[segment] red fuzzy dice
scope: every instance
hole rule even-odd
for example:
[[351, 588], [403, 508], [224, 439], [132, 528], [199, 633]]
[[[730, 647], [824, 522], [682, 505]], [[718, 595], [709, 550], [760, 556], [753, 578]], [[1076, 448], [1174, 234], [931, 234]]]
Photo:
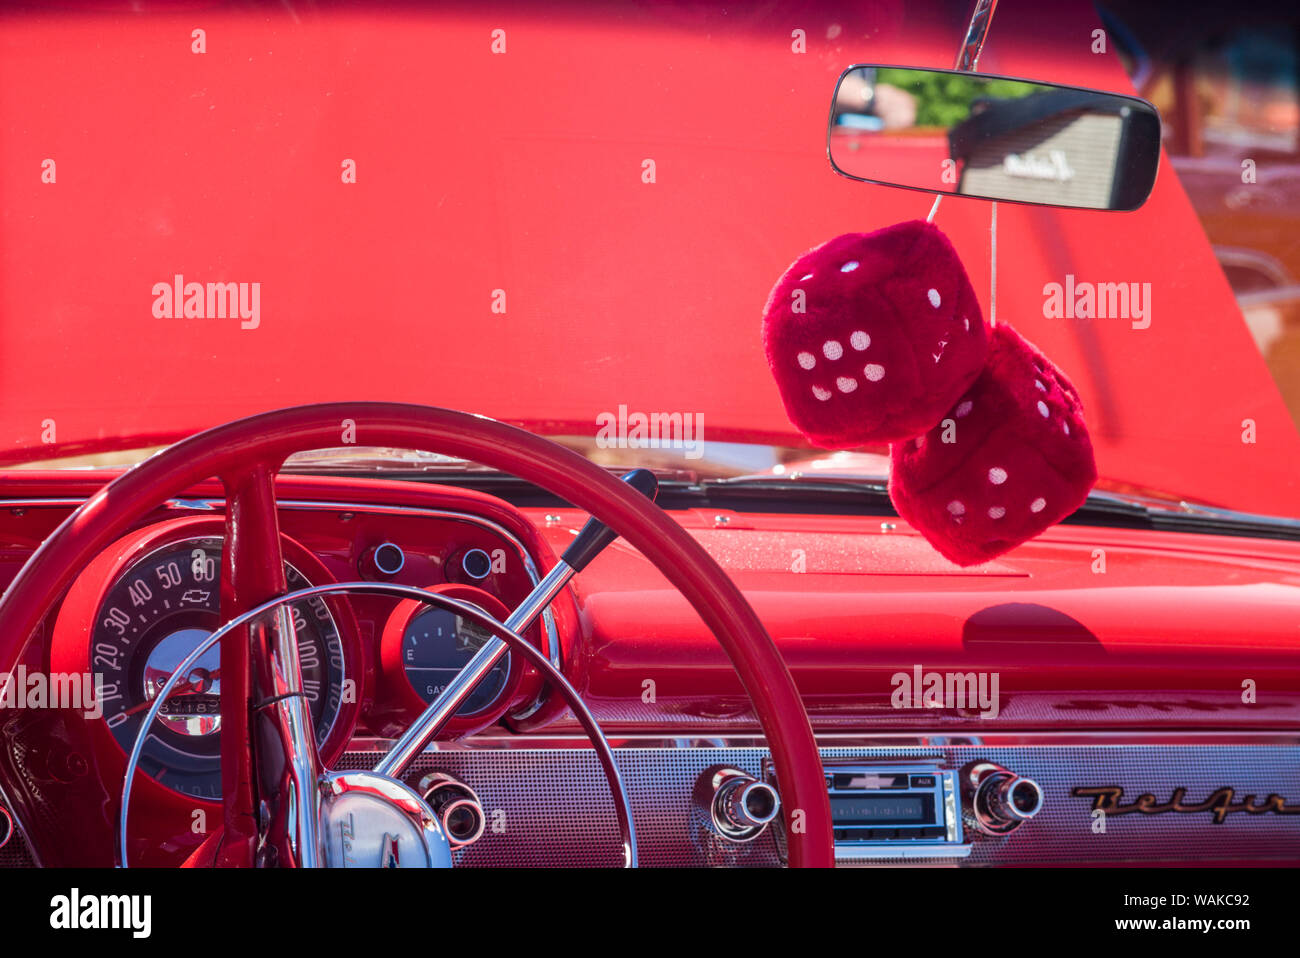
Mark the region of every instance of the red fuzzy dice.
[[773, 289], [764, 312], [763, 336], [766, 355], [791, 421], [810, 441], [824, 448], [845, 448], [912, 437], [933, 426], [974, 381], [986, 361], [989, 334], [961, 260], [944, 234], [929, 223], [912, 220], [867, 234], [844, 234], [804, 254], [786, 272]]
[[941, 422], [925, 434], [892, 446], [890, 494], [898, 513], [947, 558], [963, 567], [987, 561], [1039, 534], [1074, 511], [1083, 502], [1098, 476], [1077, 390], [1055, 366], [1008, 325], [994, 328], [987, 367]]

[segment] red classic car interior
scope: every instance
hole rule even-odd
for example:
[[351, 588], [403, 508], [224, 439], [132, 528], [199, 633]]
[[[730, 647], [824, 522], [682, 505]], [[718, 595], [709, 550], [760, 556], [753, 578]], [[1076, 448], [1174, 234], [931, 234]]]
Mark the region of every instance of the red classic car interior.
[[[1160, 116], [1134, 93], [1117, 10], [1025, 0], [720, 6], [633, 0], [612, 5], [66, 4], [0, 10], [0, 662], [0, 867], [973, 866], [1296, 865], [1300, 854], [1300, 434], [1175, 170], [1160, 153]], [[961, 344], [943, 340], [918, 393], [889, 414], [910, 425], [878, 442], [850, 403], [897, 384], [888, 304], [803, 351], [759, 326], [804, 321], [777, 277], [829, 238], [927, 218], [956, 251], [911, 299], [920, 321], [952, 307], [945, 278], [964, 269], [973, 298], [952, 319], [1032, 341], [1043, 396], [1073, 396], [1066, 414], [1028, 387], [1030, 424], [1064, 434], [1094, 465], [1060, 477], [1042, 439], [1021, 454], [1065, 491], [1034, 499], [1021, 544], [996, 539], [974, 558], [942, 539], [1006, 509], [920, 485], [905, 468], [965, 422], [987, 345], [971, 340], [967, 380], [943, 381]], [[1083, 93], [1111, 104], [1054, 126], [1055, 158], [1032, 156], [1012, 100], [1075, 111]], [[1081, 153], [1106, 130], [1122, 130], [1112, 179], [1047, 203], [1051, 181], [1094, 175]], [[1123, 285], [1127, 313], [1083, 312], [1079, 290]], [[990, 165], [965, 140], [993, 129], [1022, 152]], [[964, 133], [945, 132], [936, 93], [963, 99]], [[872, 363], [846, 379], [811, 380], [857, 350]], [[979, 466], [985, 494], [1019, 477]], [[870, 262], [837, 252], [835, 283]], [[806, 422], [834, 410], [842, 417], [812, 442]], [[1005, 85], [966, 93], [982, 73]]]

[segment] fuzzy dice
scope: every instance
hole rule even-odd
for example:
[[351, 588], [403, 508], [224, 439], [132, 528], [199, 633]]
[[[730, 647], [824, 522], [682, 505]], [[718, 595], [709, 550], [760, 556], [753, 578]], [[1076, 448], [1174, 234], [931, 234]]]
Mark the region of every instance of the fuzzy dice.
[[986, 362], [989, 333], [964, 267], [946, 236], [929, 222], [910, 221], [865, 234], [843, 234], [807, 252], [790, 267], [774, 287], [764, 311], [763, 336], [766, 355], [791, 422], [813, 443], [824, 448], [843, 448], [910, 438], [932, 427], [972, 384]]
[[972, 565], [994, 558], [1042, 532], [1074, 511], [1084, 500], [1098, 476], [1077, 390], [1045, 356], [1004, 323], [992, 331], [988, 362], [979, 377], [937, 425], [924, 434], [893, 445], [889, 492], [899, 515], [925, 536], [938, 552], [959, 565]]

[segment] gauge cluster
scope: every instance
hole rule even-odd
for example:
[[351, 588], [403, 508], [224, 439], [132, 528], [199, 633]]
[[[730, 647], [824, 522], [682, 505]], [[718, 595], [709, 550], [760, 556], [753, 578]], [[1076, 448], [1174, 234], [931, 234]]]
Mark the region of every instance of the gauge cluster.
[[[54, 622], [49, 649], [52, 670], [97, 676], [101, 715], [86, 717], [106, 781], [123, 769], [149, 708], [181, 662], [225, 620], [221, 609], [224, 519], [193, 503], [193, 514], [157, 521], [130, 534], [89, 564], [70, 590]], [[433, 700], [489, 636], [451, 610], [377, 594], [306, 598], [290, 604], [311, 718], [324, 763], [333, 764], [355, 736], [390, 737], [399, 734]], [[502, 621], [531, 588], [538, 574], [533, 556], [519, 539], [497, 521], [448, 510], [345, 507], [303, 501], [281, 505], [280, 524], [288, 590], [335, 582], [382, 581], [415, 586], [472, 604]], [[173, 688], [146, 737], [139, 767], [143, 800], [165, 807], [180, 798], [215, 803], [221, 800], [221, 668], [219, 647], [206, 651]], [[476, 732], [515, 713], [536, 713], [545, 700], [541, 680], [518, 656], [505, 655], [447, 725], [444, 736]], [[554, 623], [549, 616], [525, 635], [553, 657], [559, 652]]]

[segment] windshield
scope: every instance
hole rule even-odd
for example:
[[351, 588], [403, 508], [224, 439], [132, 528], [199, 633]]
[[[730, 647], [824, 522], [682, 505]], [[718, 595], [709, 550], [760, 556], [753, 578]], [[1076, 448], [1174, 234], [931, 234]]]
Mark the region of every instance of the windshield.
[[[809, 446], [789, 423], [764, 358], [758, 322], [771, 285], [801, 252], [836, 235], [926, 216], [929, 196], [842, 179], [825, 155], [827, 110], [837, 77], [850, 63], [951, 64], [970, 9], [966, 1], [734, 6], [631, 0], [607, 4], [522, 4], [488, 12], [472, 4], [123, 4], [102, 2], [7, 8], [0, 14], [0, 210], [0, 430], [6, 463], [109, 465], [226, 420], [300, 402], [388, 399], [465, 409], [554, 436], [609, 466], [641, 464], [710, 476], [818, 474], [883, 478], [889, 465], [884, 446], [838, 453]], [[1161, 35], [1160, 19], [1108, 4], [1104, 50], [1079, 42], [1103, 23], [1089, 2], [1001, 8], [980, 61], [981, 71], [1149, 96], [1163, 114], [1166, 151], [1150, 202], [1129, 214], [999, 204], [995, 285], [988, 202], [948, 197], [935, 221], [954, 242], [982, 304], [1049, 354], [1080, 389], [1104, 487], [1276, 515], [1300, 516], [1300, 345], [1295, 26], [1186, 34], [1178, 47]], [[1083, 289], [1121, 285], [1131, 294], [1122, 310], [1075, 310]], [[328, 470], [358, 454], [342, 448], [297, 466]], [[429, 463], [392, 453], [396, 470]]]

